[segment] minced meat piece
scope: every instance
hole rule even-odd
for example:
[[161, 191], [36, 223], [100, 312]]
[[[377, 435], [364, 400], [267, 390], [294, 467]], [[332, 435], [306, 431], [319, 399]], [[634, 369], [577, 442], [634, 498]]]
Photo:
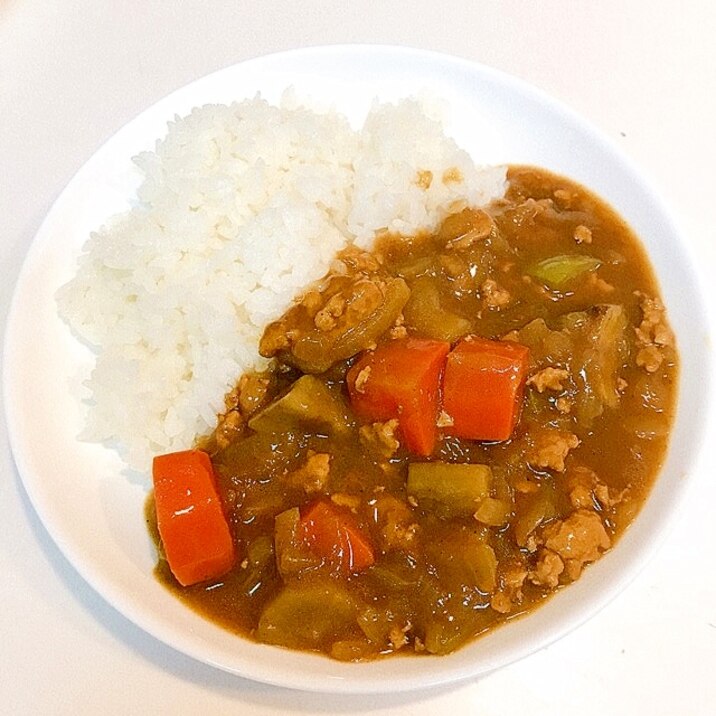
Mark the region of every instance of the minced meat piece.
[[635, 294], [640, 300], [640, 306], [642, 313], [642, 321], [635, 331], [637, 339], [641, 347], [636, 356], [636, 364], [650, 373], [656, 372], [663, 362], [664, 357], [662, 348], [673, 347], [674, 343], [673, 333], [666, 322], [665, 309], [662, 303], [658, 297], [651, 298], [638, 290]]
[[596, 561], [611, 545], [611, 540], [598, 514], [592, 510], [579, 509], [567, 518], [548, 525], [544, 530], [542, 534], [545, 546], [558, 554], [564, 561], [570, 575], [579, 574], [584, 563]]
[[569, 377], [569, 373], [566, 369], [552, 367], [550, 366], [538, 372], [530, 377], [527, 381], [527, 385], [533, 385], [537, 389], [539, 393], [543, 393], [547, 389], [558, 392], [564, 390], [562, 382]]
[[436, 423], [437, 427], [441, 428], [445, 427], [449, 427], [454, 425], [454, 420], [447, 412], [442, 410], [438, 416]]
[[355, 390], [359, 393], [365, 393], [365, 388], [371, 372], [371, 366], [366, 366], [357, 374], [354, 386]]
[[534, 584], [540, 586], [544, 586], [553, 589], [558, 585], [560, 576], [565, 568], [564, 562], [558, 554], [548, 549], [542, 548], [539, 553], [538, 561], [534, 569], [528, 575], [529, 580]]
[[572, 401], [565, 396], [561, 396], [556, 399], [554, 404], [556, 409], [563, 414], [567, 414], [571, 412], [572, 406]]
[[639, 350], [636, 357], [636, 365], [644, 368], [647, 372], [652, 373], [656, 372], [663, 362], [664, 356], [660, 349], [657, 345], [652, 344], [644, 347]]
[[397, 419], [392, 419], [382, 423], [378, 422], [368, 425], [362, 426], [359, 430], [360, 439], [367, 447], [371, 448], [386, 458], [390, 458], [396, 453], [400, 446], [396, 433], [399, 422]]
[[528, 573], [523, 563], [514, 561], [507, 564], [500, 572], [498, 578], [498, 589], [491, 598], [490, 604], [492, 609], [502, 614], [509, 613], [517, 605], [521, 602], [523, 597], [522, 588]]
[[586, 226], [582, 225], [578, 225], [575, 229], [573, 234], [575, 239], [576, 243], [580, 244], [584, 243], [589, 245], [592, 241], [592, 233], [590, 229]]
[[496, 309], [502, 308], [509, 304], [511, 300], [511, 295], [507, 290], [503, 289], [492, 279], [488, 279], [483, 282], [480, 288], [486, 304], [489, 308]]
[[420, 526], [414, 521], [414, 513], [408, 505], [391, 495], [384, 495], [377, 498], [374, 506], [375, 520], [381, 528], [380, 533], [384, 549], [399, 549], [410, 551]]
[[389, 633], [389, 643], [392, 649], [398, 650], [409, 643], [407, 633], [412, 629], [412, 625], [408, 622], [403, 628], [396, 625], [392, 627]]
[[306, 493], [319, 492], [325, 490], [329, 475], [330, 469], [330, 462], [331, 456], [327, 453], [317, 453], [309, 450], [307, 459], [303, 466], [287, 475], [286, 480], [293, 486], [302, 488]]
[[527, 455], [527, 460], [531, 466], [538, 468], [544, 468], [564, 473], [565, 467], [565, 460], [570, 450], [576, 448], [580, 442], [576, 435], [564, 431], [552, 429], [545, 429], [537, 433], [532, 446]]
[[240, 380], [238, 386], [238, 405], [242, 413], [245, 417], [249, 417], [261, 407], [266, 401], [272, 381], [266, 374], [258, 373], [246, 373]]

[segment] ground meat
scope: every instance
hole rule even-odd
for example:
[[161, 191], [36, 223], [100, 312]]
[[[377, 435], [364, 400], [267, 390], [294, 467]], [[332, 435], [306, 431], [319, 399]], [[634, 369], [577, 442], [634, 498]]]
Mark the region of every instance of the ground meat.
[[268, 375], [261, 373], [249, 373], [243, 375], [238, 384], [238, 406], [245, 417], [249, 417], [261, 407], [267, 400], [272, 380]]
[[603, 279], [596, 273], [590, 273], [587, 280], [588, 284], [587, 285], [592, 288], [601, 293], [611, 293], [615, 290], [614, 286]]
[[545, 429], [536, 433], [533, 444], [527, 453], [527, 460], [532, 467], [539, 468], [544, 468], [564, 473], [565, 467], [565, 460], [570, 450], [577, 447], [580, 441], [575, 434], [553, 429]]
[[438, 428], [449, 427], [454, 425], [454, 420], [446, 411], [441, 411], [437, 419], [436, 424]]
[[316, 313], [314, 319], [314, 323], [317, 328], [322, 331], [327, 332], [336, 327], [336, 319], [325, 309], [322, 309]]
[[359, 372], [356, 378], [354, 386], [355, 390], [359, 393], [365, 393], [365, 388], [371, 372], [371, 366], [366, 366]]
[[592, 242], [592, 233], [590, 229], [586, 226], [582, 225], [578, 225], [574, 231], [574, 238], [577, 244], [583, 244], [581, 243], [589, 244]]
[[387, 550], [394, 549], [400, 549], [409, 552], [415, 541], [419, 526], [414, 521], [413, 511], [404, 503], [391, 495], [385, 495], [376, 499], [374, 507], [374, 519], [380, 527], [380, 534], [383, 548]]
[[396, 431], [398, 427], [398, 419], [393, 419], [383, 423], [377, 422], [370, 425], [362, 426], [359, 430], [360, 439], [366, 446], [374, 450], [386, 458], [391, 458], [397, 451], [401, 444], [396, 437]]
[[530, 377], [527, 381], [527, 385], [534, 385], [538, 392], [542, 393], [547, 389], [558, 392], [564, 390], [562, 382], [569, 377], [569, 372], [561, 368], [547, 367]]
[[306, 309], [310, 316], [315, 316], [316, 312], [320, 309], [323, 303], [323, 298], [320, 292], [316, 290], [311, 290], [304, 295], [301, 301], [301, 305]]
[[579, 509], [566, 519], [549, 524], [543, 531], [542, 536], [546, 547], [554, 551], [564, 560], [568, 575], [572, 578], [579, 575], [584, 564], [598, 559], [603, 551], [607, 550], [611, 545], [611, 540], [598, 514], [592, 510]]
[[498, 577], [498, 589], [491, 598], [490, 604], [492, 609], [500, 613], [509, 613], [517, 605], [521, 602], [523, 596], [522, 589], [524, 582], [528, 575], [528, 572], [523, 563], [515, 561], [508, 563], [502, 567]]
[[288, 349], [291, 345], [291, 341], [283, 321], [278, 321], [268, 325], [264, 331], [259, 344], [259, 351], [262, 356], [270, 357], [275, 355], [280, 351]]
[[468, 248], [478, 241], [486, 239], [490, 234], [494, 225], [492, 218], [485, 212], [481, 210], [476, 210], [471, 213], [471, 223], [470, 230], [466, 233], [454, 239], [447, 244], [446, 248], [451, 249], [460, 250]]
[[610, 508], [622, 501], [626, 495], [626, 490], [616, 491], [610, 490], [608, 486], [602, 482], [594, 471], [585, 466], [578, 466], [573, 468], [567, 473], [565, 487], [572, 505], [575, 509], [589, 509], [593, 510]]
[[553, 195], [557, 201], [558, 205], [564, 208], [571, 208], [574, 203], [578, 198], [576, 194], [566, 189], [561, 188], [554, 190]]
[[316, 453], [309, 450], [307, 459], [303, 466], [287, 475], [286, 479], [289, 484], [295, 487], [299, 487], [308, 493], [324, 491], [327, 484], [330, 471], [330, 462], [331, 456], [327, 453]]
[[405, 338], [408, 334], [407, 329], [404, 324], [405, 321], [404, 314], [401, 312], [396, 319], [393, 326], [390, 330], [390, 338], [395, 339]]
[[559, 582], [559, 578], [565, 568], [564, 562], [558, 554], [548, 549], [542, 548], [539, 553], [539, 557], [534, 569], [528, 573], [529, 580], [535, 585], [547, 587], [551, 589], [555, 588]]
[[408, 644], [409, 640], [407, 634], [412, 628], [412, 624], [408, 623], [403, 627], [400, 627], [396, 625], [392, 627], [389, 633], [389, 645], [396, 651]]
[[487, 306], [492, 309], [499, 309], [504, 307], [510, 303], [511, 299], [510, 293], [506, 290], [502, 289], [493, 279], [487, 279], [481, 286], [481, 292]]
[[572, 406], [572, 402], [567, 396], [557, 397], [554, 404], [559, 413], [566, 414], [571, 413]]
[[641, 347], [637, 353], [636, 360], [637, 366], [642, 367], [648, 372], [652, 373], [658, 370], [664, 359], [663, 348], [668, 347], [673, 347], [674, 343], [673, 333], [666, 322], [665, 309], [658, 297], [652, 298], [638, 291], [634, 293], [640, 300], [640, 306], [642, 313], [642, 320], [640, 324], [635, 330], [637, 340]]
[[242, 415], [236, 410], [231, 410], [220, 417], [214, 435], [217, 447], [222, 450], [234, 441], [239, 436], [243, 433], [243, 429], [245, 424]]
[[362, 250], [354, 246], [350, 245], [341, 252], [341, 258], [345, 265], [354, 269], [359, 272], [366, 272], [370, 273], [376, 271], [381, 267], [375, 255], [367, 251]]
[[636, 365], [645, 369], [648, 373], [652, 373], [656, 372], [663, 362], [664, 357], [662, 352], [657, 345], [652, 344], [644, 347], [639, 350], [636, 357]]

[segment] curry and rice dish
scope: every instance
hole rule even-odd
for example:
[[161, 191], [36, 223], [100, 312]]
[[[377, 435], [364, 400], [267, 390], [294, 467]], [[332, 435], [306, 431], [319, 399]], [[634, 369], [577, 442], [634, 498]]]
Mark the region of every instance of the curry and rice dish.
[[646, 260], [628, 228], [600, 200], [571, 182], [536, 169], [512, 167], [507, 196], [480, 210], [467, 209], [446, 219], [435, 233], [415, 237], [381, 236], [372, 252], [346, 248], [331, 272], [263, 333], [260, 353], [274, 359], [267, 371], [244, 374], [230, 393], [214, 434], [199, 447], [209, 453], [230, 536], [219, 552], [226, 560], [207, 582], [200, 564], [183, 566], [194, 586], [180, 588], [163, 558], [157, 575], [192, 606], [231, 629], [264, 642], [320, 651], [342, 660], [368, 659], [395, 652], [445, 654], [509, 618], [533, 609], [609, 550], [643, 503], [664, 455], [673, 406], [677, 361], [672, 337]]
[[228, 106], [209, 105], [173, 122], [166, 137], [135, 160], [144, 176], [134, 206], [92, 235], [79, 260], [76, 276], [58, 292], [58, 309], [75, 333], [95, 349], [85, 439], [112, 443], [128, 465], [154, 478], [145, 516], [159, 556], [155, 574], [177, 597], [209, 619], [252, 640], [359, 662], [395, 654], [444, 655], [505, 622], [539, 606], [611, 549], [645, 502], [666, 454], [678, 386], [678, 354], [648, 259], [633, 232], [602, 200], [570, 180], [533, 167], [479, 167], [413, 99], [373, 107], [358, 131], [336, 112], [315, 112], [289, 97], [277, 108], [258, 98]]

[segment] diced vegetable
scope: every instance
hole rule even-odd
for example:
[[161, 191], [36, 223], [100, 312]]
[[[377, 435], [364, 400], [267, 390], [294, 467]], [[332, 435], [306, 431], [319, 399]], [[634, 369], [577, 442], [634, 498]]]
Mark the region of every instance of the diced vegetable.
[[432, 654], [443, 655], [453, 652], [468, 641], [469, 637], [465, 637], [471, 630], [472, 624], [466, 625], [458, 621], [453, 621], [433, 619], [427, 623], [425, 630], [425, 639], [424, 644], [427, 651]]
[[562, 288], [578, 277], [586, 273], [594, 271], [601, 266], [601, 261], [591, 256], [580, 254], [557, 255], [543, 260], [530, 267], [527, 271], [528, 275], [542, 282], [551, 288], [558, 289]]
[[508, 502], [490, 497], [488, 497], [483, 500], [474, 514], [475, 519], [484, 524], [491, 526], [498, 527], [504, 525], [508, 520], [512, 511], [512, 505]]
[[557, 513], [554, 501], [554, 495], [553, 491], [542, 485], [539, 490], [526, 498], [525, 504], [519, 506], [519, 517], [514, 525], [515, 542], [522, 547], [526, 546], [528, 537], [542, 522], [554, 518]]
[[308, 649], [326, 648], [333, 641], [347, 634], [355, 623], [357, 610], [354, 600], [346, 590], [335, 582], [319, 582], [321, 583], [292, 584], [284, 588], [275, 599], [266, 606], [258, 622], [257, 636], [259, 640], [271, 644], [277, 644], [291, 648]]
[[410, 295], [407, 284], [399, 277], [388, 281], [386, 285], [384, 299], [381, 305], [361, 321], [348, 327], [344, 332], [337, 335], [331, 332], [327, 333], [317, 329], [301, 337], [292, 348], [292, 361], [305, 373], [322, 373], [329, 369], [334, 363], [351, 357], [372, 344], [392, 325], [401, 312]]
[[250, 542], [247, 547], [247, 564], [241, 575], [242, 592], [249, 597], [255, 597], [274, 574], [274, 551], [272, 539], [266, 535], [262, 535]]
[[475, 545], [473, 549], [467, 551], [463, 558], [470, 569], [472, 581], [481, 591], [488, 594], [494, 591], [497, 581], [497, 571], [498, 561], [492, 547], [485, 543], [480, 543]]
[[518, 418], [529, 361], [529, 350], [519, 343], [472, 338], [460, 342], [448, 356], [445, 371], [443, 394], [443, 409], [452, 419], [452, 425], [446, 427], [446, 432], [467, 439], [498, 441], [507, 440], [511, 435]]
[[255, 415], [249, 421], [249, 427], [258, 432], [281, 433], [290, 430], [300, 429], [306, 430], [313, 426], [317, 429], [338, 434], [344, 434], [350, 431], [351, 421], [341, 396], [332, 390], [313, 375], [304, 375], [293, 383], [287, 392]]
[[420, 333], [432, 339], [453, 342], [468, 333], [471, 329], [471, 321], [445, 309], [441, 302], [439, 289], [435, 278], [427, 276], [423, 276], [412, 283], [410, 298], [403, 309], [406, 321]]
[[279, 476], [298, 466], [304, 454], [296, 433], [291, 430], [281, 434], [258, 432], [243, 439], [234, 441], [214, 456], [214, 463], [220, 476], [227, 469], [233, 478], [244, 480], [260, 474], [266, 478]]
[[407, 492], [422, 505], [425, 501], [429, 507], [433, 502], [442, 508], [440, 513], [450, 515], [464, 515], [473, 514], [479, 505], [489, 494], [492, 477], [490, 466], [478, 464], [457, 464], [437, 462], [411, 463], [408, 469]]
[[591, 427], [593, 420], [603, 413], [605, 407], [616, 408], [620, 400], [618, 381], [622, 367], [628, 356], [627, 330], [628, 320], [624, 308], [619, 305], [604, 304], [595, 306], [587, 311], [567, 314], [561, 317], [560, 322], [566, 332], [570, 332], [574, 339], [576, 348], [573, 358], [574, 362], [581, 367], [573, 376], [578, 388], [576, 396], [576, 414], [578, 422], [584, 427]]
[[347, 511], [326, 500], [319, 500], [311, 506], [301, 519], [301, 525], [308, 545], [318, 555], [337, 565], [344, 575], [361, 571], [371, 566], [375, 561], [373, 549], [369, 538], [359, 526], [353, 516]]
[[486, 539], [475, 531], [463, 527], [459, 529], [453, 528], [438, 536], [426, 547], [431, 563], [436, 567], [442, 587], [453, 593], [461, 593], [463, 586], [476, 587], [483, 593], [490, 593], [495, 589], [496, 579], [497, 561], [493, 548], [487, 543]]
[[232, 568], [235, 561], [235, 545], [216, 488], [214, 475], [209, 456], [203, 451], [191, 450], [156, 456], [153, 462], [154, 495], [158, 527], [169, 566], [176, 579], [183, 587], [220, 576]]
[[376, 422], [397, 418], [407, 449], [424, 457], [432, 453], [437, 436], [436, 420], [438, 411], [440, 381], [445, 365], [445, 358], [450, 348], [447, 342], [424, 339], [409, 338], [390, 341], [381, 345], [374, 351], [366, 352], [348, 372], [347, 380], [351, 403], [357, 415], [364, 420]]
[[315, 568], [320, 564], [320, 558], [309, 549], [301, 522], [300, 512], [298, 506], [284, 511], [275, 517], [274, 538], [275, 552], [278, 571], [284, 579]]

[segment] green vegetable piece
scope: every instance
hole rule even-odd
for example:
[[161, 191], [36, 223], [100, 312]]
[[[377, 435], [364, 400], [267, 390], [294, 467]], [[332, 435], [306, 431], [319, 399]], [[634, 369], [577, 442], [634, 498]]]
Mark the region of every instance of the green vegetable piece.
[[474, 515], [477, 520], [482, 523], [489, 526], [498, 527], [504, 525], [508, 520], [512, 513], [512, 504], [508, 501], [487, 497], [482, 501]]
[[266, 606], [259, 620], [257, 632], [258, 639], [263, 642], [298, 649], [324, 649], [334, 641], [347, 635], [356, 624], [357, 608], [353, 599], [345, 589], [335, 583], [322, 582], [307, 584], [293, 584], [284, 588], [275, 599]]
[[344, 434], [350, 430], [351, 419], [341, 396], [333, 391], [320, 380], [312, 375], [304, 375], [295, 382], [284, 395], [253, 416], [249, 421], [249, 427], [257, 432], [278, 433], [299, 429], [303, 430], [312, 425], [317, 429], [338, 434]]
[[422, 334], [430, 338], [447, 341], [451, 343], [470, 332], [472, 328], [471, 321], [445, 309], [441, 304], [439, 289], [435, 279], [427, 276], [418, 279], [412, 284], [410, 298], [404, 308], [405, 322]]
[[424, 643], [427, 651], [432, 654], [443, 655], [454, 651], [473, 638], [472, 621], [468, 619], [464, 621], [456, 619], [452, 621], [435, 619], [428, 622], [425, 629], [425, 639]]
[[498, 562], [493, 549], [489, 544], [481, 543], [476, 545], [465, 554], [464, 558], [471, 571], [472, 580], [477, 587], [484, 593], [492, 593], [497, 583], [497, 568]]
[[579, 254], [570, 254], [551, 257], [538, 262], [528, 269], [527, 273], [534, 278], [542, 282], [551, 288], [556, 289], [562, 288], [581, 275], [594, 271], [601, 266], [601, 260], [590, 256]]
[[410, 463], [408, 471], [407, 492], [421, 503], [425, 502], [426, 506], [437, 505], [442, 516], [466, 515], [474, 513], [481, 501], [488, 497], [492, 479], [492, 473], [489, 466], [478, 464], [455, 464], [440, 462]]
[[372, 344], [392, 325], [403, 309], [410, 295], [410, 291], [406, 283], [400, 277], [389, 281], [386, 286], [383, 302], [369, 315], [361, 321], [348, 327], [344, 332], [337, 336], [317, 330], [306, 334], [296, 342], [292, 349], [292, 362], [305, 373], [322, 373], [329, 369], [334, 363], [351, 357]]
[[620, 403], [619, 379], [623, 365], [628, 358], [629, 348], [627, 339], [629, 322], [626, 312], [621, 305], [599, 304], [585, 311], [567, 314], [560, 319], [560, 323], [573, 338], [575, 344], [574, 362], [581, 369], [573, 374], [578, 388], [575, 413], [580, 426], [590, 428], [594, 419], [602, 414], [605, 408], [616, 408]]
[[313, 569], [320, 565], [321, 560], [307, 546], [301, 526], [299, 508], [295, 506], [275, 516], [274, 538], [276, 565], [281, 576], [285, 579]]
[[529, 535], [543, 522], [556, 516], [557, 513], [554, 501], [554, 491], [542, 485], [539, 491], [529, 496], [526, 505], [520, 508], [520, 515], [514, 526], [514, 534], [516, 543], [522, 547], [526, 546]]

